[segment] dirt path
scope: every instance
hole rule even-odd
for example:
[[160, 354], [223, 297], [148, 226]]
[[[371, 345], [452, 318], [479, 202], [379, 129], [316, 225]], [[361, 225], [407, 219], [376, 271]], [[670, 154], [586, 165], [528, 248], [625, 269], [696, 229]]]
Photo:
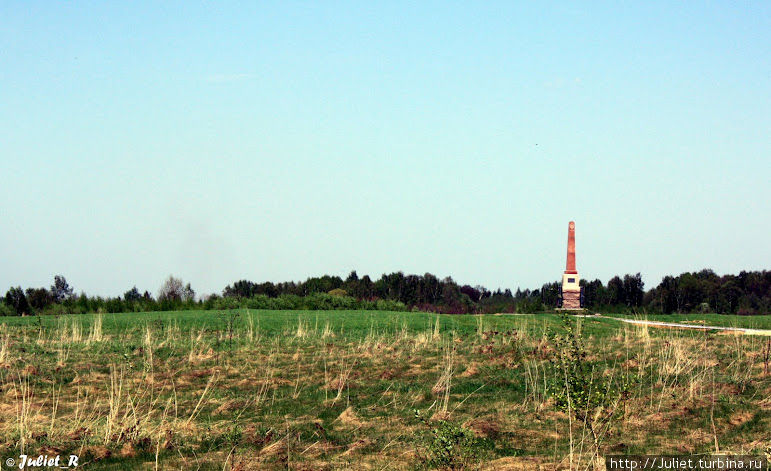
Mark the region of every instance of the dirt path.
[[612, 319], [632, 324], [641, 325], [647, 325], [653, 327], [660, 327], [679, 328], [703, 330], [720, 330], [730, 332], [740, 333], [746, 335], [750, 335], [771, 336], [771, 330], [765, 329], [756, 329], [735, 327], [731, 327], [704, 325], [699, 325], [653, 321], [611, 317], [600, 315], [586, 317], [601, 317], [607, 319]]

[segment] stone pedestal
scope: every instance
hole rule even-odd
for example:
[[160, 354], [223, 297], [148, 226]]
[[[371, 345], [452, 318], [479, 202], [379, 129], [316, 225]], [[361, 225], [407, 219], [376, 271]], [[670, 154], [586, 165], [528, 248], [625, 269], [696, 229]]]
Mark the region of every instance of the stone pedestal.
[[581, 310], [580, 299], [580, 291], [563, 291], [562, 296], [562, 309], [571, 310]]

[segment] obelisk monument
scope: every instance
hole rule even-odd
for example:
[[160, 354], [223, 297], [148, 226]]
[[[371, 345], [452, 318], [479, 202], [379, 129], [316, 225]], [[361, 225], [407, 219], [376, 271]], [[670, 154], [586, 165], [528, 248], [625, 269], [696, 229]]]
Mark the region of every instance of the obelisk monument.
[[579, 285], [580, 278], [576, 269], [575, 236], [575, 223], [570, 221], [568, 229], [568, 235], [567, 258], [566, 267], [562, 279], [562, 309], [571, 310], [577, 310], [581, 309], [580, 297], [581, 289]]

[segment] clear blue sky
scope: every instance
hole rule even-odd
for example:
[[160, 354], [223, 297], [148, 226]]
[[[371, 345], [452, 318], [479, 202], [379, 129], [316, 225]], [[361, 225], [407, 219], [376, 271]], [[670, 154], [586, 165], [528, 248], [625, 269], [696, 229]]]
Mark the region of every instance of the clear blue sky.
[[608, 280], [612, 275], [642, 272], [647, 289], [659, 283], [662, 275], [710, 267], [720, 274], [771, 266], [771, 2], [562, 2], [149, 2], [5, 2], [0, 3], [0, 288], [50, 285], [55, 274], [64, 274], [77, 291], [114, 296], [135, 286], [154, 292], [170, 273], [189, 281], [199, 293], [218, 292], [233, 280], [299, 280], [322, 274], [431, 273], [489, 287], [534, 287], [559, 278], [564, 269], [567, 221], [576, 220], [578, 270], [584, 278]]

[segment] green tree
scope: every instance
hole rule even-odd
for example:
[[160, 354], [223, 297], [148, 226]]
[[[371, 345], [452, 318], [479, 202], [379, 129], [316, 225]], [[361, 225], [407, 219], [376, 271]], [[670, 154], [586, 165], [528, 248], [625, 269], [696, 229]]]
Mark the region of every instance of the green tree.
[[623, 282], [619, 276], [614, 276], [608, 283], [607, 287], [608, 295], [608, 302], [610, 305], [617, 306], [625, 303], [625, 298], [624, 287]]
[[73, 295], [73, 289], [67, 282], [64, 276], [60, 275], [56, 275], [54, 279], [54, 283], [51, 287], [50, 291], [53, 298], [54, 302], [60, 303], [67, 299], [71, 298]]
[[187, 283], [183, 290], [182, 297], [183, 301], [189, 301], [191, 302], [195, 300], [195, 292], [192, 288], [190, 283]]
[[30, 314], [30, 307], [24, 292], [20, 286], [9, 288], [5, 296], [5, 304], [11, 307], [17, 315]]
[[184, 286], [182, 280], [171, 275], [164, 281], [164, 282], [159, 290], [158, 301], [168, 301], [177, 302], [182, 300], [184, 295]]
[[643, 302], [644, 290], [644, 283], [639, 272], [635, 275], [630, 275], [628, 274], [624, 276], [623, 285], [623, 289], [627, 306], [637, 307], [642, 306]]
[[594, 279], [596, 280], [589, 281], [581, 280], [581, 284], [583, 285], [585, 306], [590, 309], [596, 309], [606, 303], [606, 290], [600, 279]]
[[36, 311], [40, 311], [44, 309], [50, 305], [54, 303], [51, 293], [47, 289], [43, 288], [28, 288], [26, 291], [26, 297], [30, 306]]
[[136, 302], [142, 299], [142, 295], [139, 292], [136, 286], [135, 286], [130, 290], [126, 292], [125, 292], [123, 297], [126, 302]]

